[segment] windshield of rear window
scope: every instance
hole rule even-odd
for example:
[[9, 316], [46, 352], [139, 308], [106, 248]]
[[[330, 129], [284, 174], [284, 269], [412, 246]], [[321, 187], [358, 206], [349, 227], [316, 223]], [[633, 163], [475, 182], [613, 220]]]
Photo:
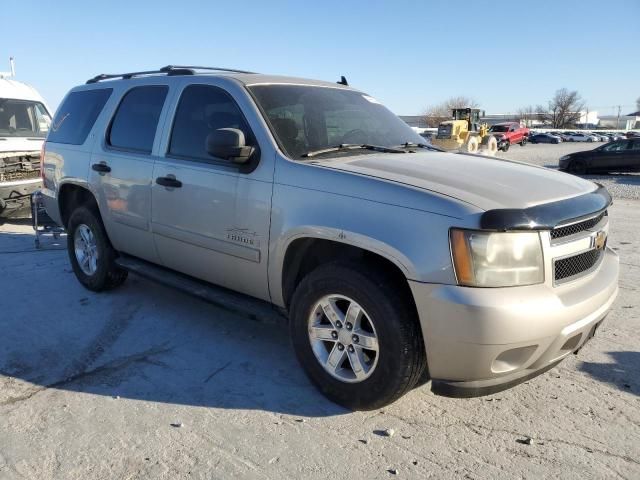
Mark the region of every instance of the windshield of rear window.
[[[360, 92], [344, 89], [327, 87], [292, 85], [257, 85], [248, 87], [265, 116], [273, 134], [286, 155], [293, 159], [300, 159], [305, 153], [345, 144], [370, 144], [379, 146], [392, 147], [408, 143], [424, 144], [424, 140], [404, 122], [373, 98]], [[349, 152], [340, 152], [335, 155], [342, 155]]]
[[51, 117], [42, 103], [30, 101], [12, 99], [0, 98], [0, 137], [45, 137], [49, 129], [51, 122]]
[[495, 125], [490, 128], [491, 133], [492, 132], [508, 132], [509, 130], [509, 126], [499, 125]]

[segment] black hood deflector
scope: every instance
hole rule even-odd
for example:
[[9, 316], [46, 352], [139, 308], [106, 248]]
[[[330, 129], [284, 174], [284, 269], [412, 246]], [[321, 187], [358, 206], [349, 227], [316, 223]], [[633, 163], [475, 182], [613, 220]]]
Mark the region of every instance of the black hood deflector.
[[607, 209], [612, 202], [611, 196], [604, 186], [600, 185], [595, 191], [579, 196], [550, 203], [535, 206], [523, 209], [499, 209], [489, 210], [482, 214], [481, 221], [481, 229], [502, 231], [513, 230], [548, 230], [567, 223], [572, 223], [598, 214]]

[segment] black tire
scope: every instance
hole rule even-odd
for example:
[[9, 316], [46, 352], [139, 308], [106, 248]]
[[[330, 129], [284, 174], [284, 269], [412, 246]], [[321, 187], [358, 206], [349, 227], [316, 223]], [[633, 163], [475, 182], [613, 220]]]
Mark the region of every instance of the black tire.
[[[127, 271], [120, 268], [115, 264], [117, 253], [113, 248], [108, 238], [99, 214], [96, 209], [82, 206], [74, 210], [69, 220], [67, 230], [67, 248], [70, 261], [74, 272], [77, 278], [84, 287], [95, 292], [112, 289], [122, 284], [127, 279]], [[94, 236], [97, 249], [97, 267], [94, 273], [89, 275], [81, 268], [76, 257], [74, 243], [76, 231], [80, 225], [86, 225]]]
[[528, 137], [524, 136], [521, 141], [520, 144], [521, 147], [524, 147], [527, 143], [527, 138]]
[[587, 172], [587, 166], [585, 161], [581, 160], [574, 160], [569, 164], [568, 169], [568, 171], [573, 174], [580, 175], [586, 174]]
[[[416, 310], [412, 300], [392, 279], [375, 269], [356, 265], [332, 263], [318, 267], [304, 278], [293, 295], [290, 311], [290, 334], [296, 354], [304, 370], [318, 389], [332, 401], [353, 410], [370, 410], [380, 408], [395, 401], [413, 388], [426, 370], [426, 354]], [[356, 383], [339, 380], [327, 372], [317, 359], [312, 349], [308, 333], [308, 322], [314, 305], [324, 296], [333, 294], [344, 295], [358, 303], [367, 313], [374, 323], [379, 343], [379, 353], [377, 365], [368, 378]]]
[[507, 141], [503, 143], [502, 150], [503, 152], [507, 152], [509, 149], [510, 145], [511, 144]]

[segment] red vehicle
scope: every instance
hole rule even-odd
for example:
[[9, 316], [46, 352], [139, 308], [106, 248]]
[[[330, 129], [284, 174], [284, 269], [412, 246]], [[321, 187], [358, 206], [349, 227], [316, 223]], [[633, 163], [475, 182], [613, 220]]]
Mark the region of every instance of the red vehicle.
[[489, 130], [490, 134], [494, 135], [498, 143], [498, 150], [507, 151], [512, 144], [519, 144], [523, 147], [527, 142], [530, 131], [529, 133], [529, 128], [523, 127], [517, 122], [506, 122], [493, 125]]

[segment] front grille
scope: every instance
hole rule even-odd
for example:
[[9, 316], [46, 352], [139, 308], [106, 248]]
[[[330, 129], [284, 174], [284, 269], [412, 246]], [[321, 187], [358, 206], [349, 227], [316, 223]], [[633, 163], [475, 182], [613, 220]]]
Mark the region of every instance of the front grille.
[[26, 154], [28, 155], [6, 156], [0, 157], [0, 182], [7, 182], [40, 178], [40, 163], [39, 156], [32, 155]]
[[595, 249], [569, 257], [559, 259], [554, 262], [554, 277], [556, 282], [568, 279], [591, 270], [599, 262], [604, 250]]
[[566, 226], [556, 228], [551, 231], [551, 238], [556, 239], [572, 235], [592, 228], [599, 223], [602, 219], [608, 213], [605, 211], [593, 218]]
[[0, 182], [4, 182], [24, 180], [28, 179], [39, 178], [40, 176], [40, 170], [20, 171], [16, 171], [4, 173], [0, 173]]

